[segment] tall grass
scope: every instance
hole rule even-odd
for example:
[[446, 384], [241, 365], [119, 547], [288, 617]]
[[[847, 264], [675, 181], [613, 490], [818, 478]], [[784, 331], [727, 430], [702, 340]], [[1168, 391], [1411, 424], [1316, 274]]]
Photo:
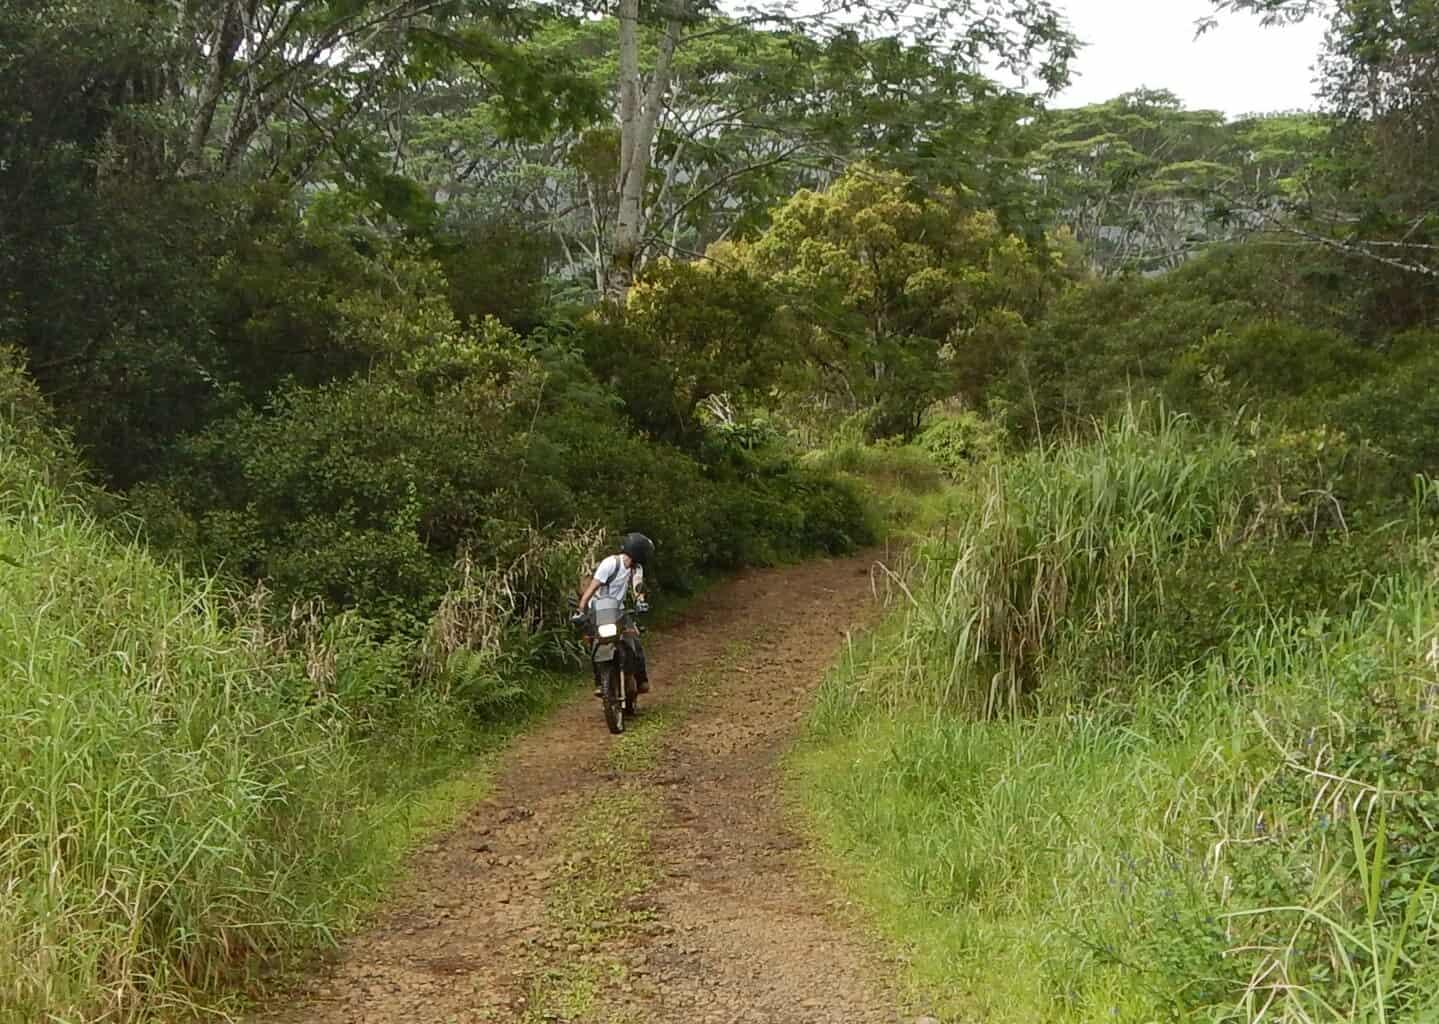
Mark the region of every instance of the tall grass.
[[[277, 624], [257, 597], [240, 595], [205, 577], [187, 578], [99, 524], [70, 489], [64, 440], [49, 432], [14, 368], [0, 364], [0, 481], [0, 1022], [132, 1021], [215, 1001], [276, 954], [310, 949], [350, 922], [388, 879], [419, 828], [466, 787], [446, 787], [483, 739], [463, 698], [413, 670], [412, 652], [372, 641], [362, 622], [299, 608], [293, 622]], [[446, 653], [453, 660], [464, 637], [456, 637]]]
[[456, 578], [437, 610], [418, 649], [418, 678], [447, 702], [454, 699], [481, 715], [511, 712], [533, 700], [533, 688], [525, 684], [536, 666], [574, 660], [577, 654], [568, 617], [568, 603], [599, 559], [606, 537], [601, 529], [573, 529], [552, 537], [532, 532], [519, 557], [504, 565], [478, 563], [466, 552], [456, 567]]
[[9, 1020], [124, 1018], [139, 1011], [147, 994], [206, 987], [245, 954], [311, 937], [329, 921], [323, 872], [340, 865], [307, 856], [322, 849], [341, 861], [363, 849], [363, 835], [345, 813], [358, 777], [340, 722], [303, 706], [304, 680], [252, 638], [223, 624], [223, 595], [171, 577], [136, 547], [117, 544], [78, 509], [36, 477], [17, 448], [0, 443], [0, 551], [6, 560], [0, 574], [0, 855], [6, 895], [0, 902], [0, 1008]]
[[1326, 434], [1267, 448], [1232, 431], [1205, 435], [1189, 420], [1144, 407], [1133, 407], [1088, 444], [1045, 447], [980, 471], [958, 491], [964, 497], [941, 539], [920, 549], [919, 594], [908, 580], [894, 579], [907, 598], [903, 667], [880, 696], [894, 708], [929, 701], [988, 717], [1022, 710], [1062, 629], [1106, 632], [1127, 627], [1140, 594], [1161, 585], [1161, 569], [1197, 550], [1224, 551], [1236, 544], [1298, 532], [1309, 534], [1345, 526], [1331, 487], [1335, 461], [1353, 458], [1343, 449], [1324, 450]]
[[1433, 541], [1437, 493], [1426, 483], [1409, 514], [1356, 516], [1343, 505], [1368, 457], [1327, 436], [1203, 431], [1183, 421], [1130, 414], [1085, 445], [1031, 453], [980, 477], [952, 536], [929, 543], [911, 572], [896, 575], [897, 613], [838, 669], [822, 694], [813, 742], [798, 760], [803, 787], [834, 852], [888, 929], [911, 948], [915, 979], [949, 1018], [1000, 1021], [1381, 1021], [1429, 1019], [1439, 990], [1439, 753], [1434, 749], [1439, 680], [1439, 609]]

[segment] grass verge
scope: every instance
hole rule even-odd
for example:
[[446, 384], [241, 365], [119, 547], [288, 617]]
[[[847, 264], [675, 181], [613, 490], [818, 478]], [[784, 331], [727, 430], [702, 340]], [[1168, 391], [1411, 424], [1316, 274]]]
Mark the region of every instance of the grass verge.
[[535, 676], [523, 700], [481, 727], [459, 702], [413, 684], [400, 650], [374, 642], [354, 620], [304, 621], [295, 636], [275, 632], [246, 602], [211, 579], [188, 577], [98, 524], [82, 502], [53, 481], [54, 457], [0, 416], [0, 722], [0, 1005], [0, 1022], [141, 1020], [230, 1009], [356, 922], [378, 898], [412, 847], [485, 789], [488, 774], [473, 762], [546, 706], [558, 691], [554, 680]]
[[[949, 540], [927, 546], [890, 620], [854, 648], [821, 692], [810, 738], [794, 758], [794, 784], [840, 876], [910, 959], [910, 981], [945, 1022], [1424, 1021], [1439, 1015], [1439, 698], [1439, 569], [1435, 489], [1422, 485], [1410, 510], [1346, 508], [1347, 527], [1315, 528], [1311, 473], [1344, 451], [1287, 434], [1243, 445], [1170, 422], [1157, 435], [1132, 423], [1084, 448], [1030, 454], [976, 484], [970, 513]], [[1323, 495], [1328, 504], [1354, 482], [1336, 473]]]

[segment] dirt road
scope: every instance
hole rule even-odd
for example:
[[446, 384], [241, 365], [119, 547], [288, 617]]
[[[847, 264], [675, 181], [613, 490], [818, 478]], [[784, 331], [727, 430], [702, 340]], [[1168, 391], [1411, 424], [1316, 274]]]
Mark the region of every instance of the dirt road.
[[888, 980], [895, 973], [846, 927], [780, 807], [778, 761], [802, 723], [815, 689], [851, 630], [872, 616], [869, 558], [747, 573], [703, 596], [679, 622], [649, 639], [655, 688], [646, 716], [621, 740], [606, 735], [594, 698], [577, 699], [540, 730], [518, 742], [506, 761], [493, 797], [417, 858], [390, 908], [371, 929], [349, 942], [326, 971], [265, 1018], [266, 1024], [464, 1024], [557, 1021], [610, 1024], [891, 1024], [901, 1018]]

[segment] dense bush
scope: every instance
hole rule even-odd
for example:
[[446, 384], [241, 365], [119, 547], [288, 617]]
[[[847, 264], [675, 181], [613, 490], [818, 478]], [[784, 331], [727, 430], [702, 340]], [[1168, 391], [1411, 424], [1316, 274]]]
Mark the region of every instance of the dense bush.
[[577, 357], [553, 346], [531, 347], [495, 320], [468, 331], [441, 314], [431, 322], [429, 341], [354, 379], [316, 387], [288, 386], [264, 410], [245, 409], [185, 441], [169, 476], [133, 494], [154, 539], [245, 577], [262, 579], [286, 602], [319, 597], [333, 610], [356, 609], [391, 634], [419, 635], [450, 585], [457, 559], [505, 565], [526, 550], [536, 524], [544, 532], [598, 524], [612, 537], [625, 530], [640, 529], [654, 537], [659, 550], [658, 581], [681, 590], [692, 586], [704, 571], [848, 549], [869, 539], [864, 510], [856, 493], [813, 472], [790, 468], [786, 457], [755, 454], [735, 464], [704, 465], [686, 453], [635, 434], [615, 401]]
[[916, 441], [918, 445], [941, 470], [954, 480], [967, 475], [974, 466], [998, 457], [1005, 450], [1005, 438], [999, 426], [970, 411], [936, 416], [921, 432]]
[[[1330, 267], [1318, 260], [1302, 270], [1287, 256], [1259, 243], [1213, 250], [1170, 275], [1149, 279], [1133, 277], [1073, 288], [1058, 299], [1047, 317], [1027, 331], [1011, 367], [983, 396], [1012, 432], [1026, 438], [1050, 438], [1084, 431], [1130, 401], [1149, 397], [1216, 423], [1245, 414], [1302, 428], [1333, 427], [1392, 455], [1395, 467], [1391, 490], [1405, 492], [1409, 475], [1436, 469], [1429, 391], [1421, 382], [1433, 374], [1434, 332], [1418, 329], [1387, 337], [1364, 328], [1323, 289], [1335, 286]], [[1265, 273], [1266, 260], [1273, 260], [1273, 273]]]
[[48, 230], [10, 277], [0, 327], [24, 347], [30, 369], [103, 480], [126, 487], [166, 470], [174, 442], [241, 408], [261, 406], [285, 382], [310, 387], [345, 378], [414, 342], [404, 329], [447, 305], [447, 283], [422, 245], [373, 232], [363, 233], [310, 216], [286, 190], [259, 186], [187, 184], [81, 199], [62, 230]]
[[669, 442], [693, 447], [702, 441], [701, 403], [717, 395], [744, 401], [768, 385], [783, 361], [783, 341], [776, 328], [777, 302], [767, 283], [747, 269], [721, 261], [690, 263], [662, 260], [653, 265], [629, 296], [622, 324], [589, 321], [591, 329], [580, 334], [581, 345], [598, 376], [609, 382], [641, 428]]
[[[333, 608], [360, 608], [392, 629], [418, 629], [444, 589], [446, 573], [462, 543], [495, 546], [497, 524], [514, 523], [511, 466], [523, 458], [515, 446], [541, 382], [536, 366], [501, 349], [494, 338], [448, 333], [435, 336], [432, 346], [363, 378], [314, 388], [291, 387], [279, 393], [265, 412], [247, 409], [187, 441], [168, 485], [143, 497], [157, 539], [199, 549], [211, 564], [267, 581], [288, 601], [321, 597]], [[177, 502], [186, 538], [160, 533], [163, 507]]]
[[991, 401], [998, 400], [1012, 431], [1026, 437], [1049, 437], [1121, 407], [1129, 398], [1155, 394], [1183, 353], [1199, 345], [1215, 333], [1241, 326], [1257, 314], [1254, 304], [1192, 289], [1183, 280], [1184, 270], [1157, 281], [1131, 277], [1070, 289], [1057, 299], [1046, 318], [1029, 332], [1012, 371], [989, 394]]
[[931, 545], [929, 556], [944, 566], [930, 582], [944, 587], [912, 622], [912, 639], [947, 667], [945, 685], [936, 688], [923, 667], [889, 678], [880, 692], [866, 695], [903, 705], [933, 698], [983, 716], [1032, 706], [1032, 700], [1064, 699], [1040, 690], [1040, 679], [1081, 678], [1055, 669], [1070, 657], [1063, 635], [1142, 644], [1129, 653], [1139, 656], [1147, 630], [1135, 628], [1135, 616], [1151, 600], [1162, 600], [1163, 572], [1196, 552], [1295, 537], [1318, 538], [1348, 528], [1339, 495], [1364, 488], [1370, 473], [1384, 470], [1382, 459], [1325, 431], [1245, 434], [1232, 430], [1208, 434], [1188, 419], [1135, 407], [1101, 433], [1092, 444], [1033, 450], [992, 466], [966, 490], [952, 540]]
[[[1336, 385], [1334, 397], [1321, 405], [1323, 415], [1357, 437], [1365, 438], [1394, 456], [1396, 465], [1408, 473], [1439, 475], [1439, 429], [1439, 390], [1432, 385], [1439, 376], [1439, 332], [1414, 330], [1394, 338], [1384, 356], [1383, 371]], [[1310, 415], [1320, 412], [1311, 407]]]
[[1026, 325], [1036, 322], [1071, 275], [1042, 237], [1037, 245], [1007, 230], [992, 211], [974, 208], [970, 196], [948, 189], [925, 195], [901, 174], [856, 166], [824, 192], [801, 191], [775, 212], [772, 225], [753, 241], [718, 247], [714, 256], [743, 269], [764, 283], [781, 315], [779, 324], [790, 380], [780, 386], [811, 401], [823, 397], [846, 415], [861, 412], [867, 438], [914, 437], [929, 406], [960, 393], [973, 399], [1009, 364]]

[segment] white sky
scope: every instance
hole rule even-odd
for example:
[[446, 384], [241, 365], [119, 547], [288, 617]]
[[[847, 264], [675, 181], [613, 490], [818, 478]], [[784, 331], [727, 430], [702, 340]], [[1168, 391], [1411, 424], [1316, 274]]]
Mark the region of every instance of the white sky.
[[1075, 62], [1075, 82], [1050, 105], [1068, 107], [1103, 101], [1136, 88], [1169, 89], [1191, 109], [1217, 109], [1229, 115], [1315, 108], [1312, 67], [1321, 49], [1323, 20], [1312, 19], [1303, 25], [1264, 29], [1249, 15], [1229, 15], [1222, 18], [1218, 28], [1195, 40], [1195, 22], [1213, 11], [1208, 0], [1062, 0], [1072, 28], [1086, 45]]

